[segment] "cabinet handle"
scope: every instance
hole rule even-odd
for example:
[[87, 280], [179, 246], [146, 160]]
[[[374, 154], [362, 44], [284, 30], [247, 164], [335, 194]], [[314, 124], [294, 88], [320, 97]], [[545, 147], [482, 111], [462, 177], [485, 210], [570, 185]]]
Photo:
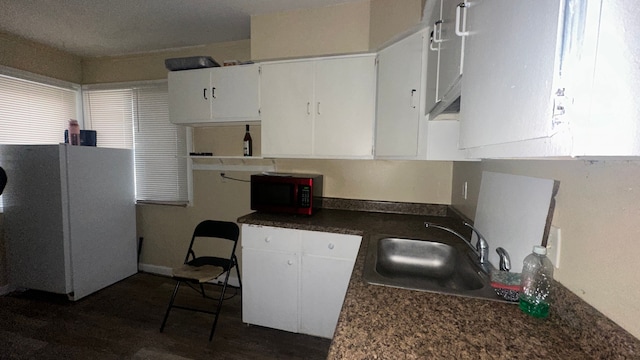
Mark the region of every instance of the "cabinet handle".
[[293, 261], [292, 260], [288, 260], [287, 263], [289, 265], [293, 265]]
[[267, 243], [269, 243], [271, 241], [271, 237], [267, 237], [263, 240]]
[[213, 87], [212, 88], [212, 99], [215, 99], [216, 98], [215, 93], [215, 89], [217, 88]]
[[310, 102], [307, 102], [307, 114], [309, 115], [311, 114], [310, 107]]
[[[443, 42], [442, 35], [442, 25], [443, 21], [441, 20], [439, 20], [434, 23], [434, 31], [432, 39], [433, 39], [433, 43], [441, 43]], [[439, 33], [439, 37], [437, 36]]]
[[329, 249], [332, 250], [333, 250], [335, 246], [334, 245], [333, 243], [329, 243], [328, 246]]
[[[469, 5], [465, 2], [461, 2], [456, 8], [456, 13], [455, 32], [457, 36], [459, 36], [463, 37], [469, 35], [469, 31], [462, 31], [461, 32], [460, 27], [461, 19], [460, 21], [461, 15], [461, 9], [463, 8], [467, 9], [465, 8]], [[465, 26], [466, 28], [466, 23]]]
[[416, 89], [412, 89], [411, 91], [410, 100], [410, 107], [412, 108], [416, 108], [415, 100], [416, 96], [415, 95], [417, 91]]
[[434, 39], [434, 31], [431, 31], [430, 36], [429, 49], [433, 51], [438, 51], [438, 48], [436, 48], [433, 46], [435, 42]]
[[320, 115], [320, 102], [317, 102], [317, 106], [316, 111], [317, 109], [317, 115]]
[[206, 95], [207, 89], [208, 88], [204, 88], [203, 91], [203, 97], [205, 100], [209, 100], [207, 98], [207, 93]]

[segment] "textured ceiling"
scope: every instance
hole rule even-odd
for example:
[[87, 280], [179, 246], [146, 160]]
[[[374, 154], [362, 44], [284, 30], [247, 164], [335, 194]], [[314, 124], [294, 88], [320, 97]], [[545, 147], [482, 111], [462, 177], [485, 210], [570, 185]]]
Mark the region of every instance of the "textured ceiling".
[[350, 2], [359, 2], [364, 0], [0, 0], [0, 31], [7, 32], [78, 55], [89, 57], [123, 55], [250, 38], [250, 16], [260, 14], [307, 8], [315, 8]]

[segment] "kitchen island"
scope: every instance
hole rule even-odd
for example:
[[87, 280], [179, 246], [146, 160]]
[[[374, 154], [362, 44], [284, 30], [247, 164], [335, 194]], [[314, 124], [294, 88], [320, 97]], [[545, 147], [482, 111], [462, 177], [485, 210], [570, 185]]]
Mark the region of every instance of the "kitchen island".
[[308, 230], [363, 235], [362, 240], [329, 354], [328, 359], [438, 359], [506, 359], [519, 358], [554, 359], [640, 359], [640, 341], [615, 324], [561, 285], [557, 283], [555, 301], [548, 319], [536, 319], [523, 314], [515, 304], [394, 288], [367, 284], [362, 278], [362, 274], [369, 237], [384, 234], [396, 236], [428, 239], [428, 232], [424, 227], [424, 221], [431, 221], [455, 227], [462, 223], [451, 210], [441, 205], [424, 206], [417, 203], [414, 208], [405, 204], [395, 207], [388, 203], [355, 202], [346, 204], [341, 202], [325, 204], [336, 208], [325, 208], [310, 217], [253, 213], [237, 219], [240, 223]]

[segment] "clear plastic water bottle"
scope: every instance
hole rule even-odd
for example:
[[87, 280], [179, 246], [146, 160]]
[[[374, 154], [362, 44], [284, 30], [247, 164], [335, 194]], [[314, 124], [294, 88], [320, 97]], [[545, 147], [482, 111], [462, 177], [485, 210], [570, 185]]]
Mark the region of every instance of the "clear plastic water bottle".
[[550, 260], [546, 257], [546, 248], [542, 246], [534, 246], [533, 252], [524, 259], [521, 277], [521, 290], [519, 302], [519, 306], [522, 311], [536, 318], [544, 318], [548, 317], [551, 300], [553, 280], [553, 265]]

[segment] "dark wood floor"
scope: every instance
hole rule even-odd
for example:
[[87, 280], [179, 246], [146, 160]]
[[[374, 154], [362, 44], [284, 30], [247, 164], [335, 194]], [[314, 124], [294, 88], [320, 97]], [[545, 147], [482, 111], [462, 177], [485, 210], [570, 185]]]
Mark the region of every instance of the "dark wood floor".
[[[331, 340], [243, 324], [241, 320], [241, 295], [225, 301], [214, 339], [209, 343], [208, 336], [212, 322], [212, 315], [184, 311], [177, 309], [173, 310], [163, 333], [158, 330], [175, 283], [169, 278], [140, 273], [111, 286], [76, 302], [68, 302], [65, 297], [31, 291], [11, 294], [0, 298], [0, 359], [156, 359], [167, 360], [190, 359], [325, 359]], [[180, 301], [187, 302], [203, 300], [194, 292], [184, 288]]]

